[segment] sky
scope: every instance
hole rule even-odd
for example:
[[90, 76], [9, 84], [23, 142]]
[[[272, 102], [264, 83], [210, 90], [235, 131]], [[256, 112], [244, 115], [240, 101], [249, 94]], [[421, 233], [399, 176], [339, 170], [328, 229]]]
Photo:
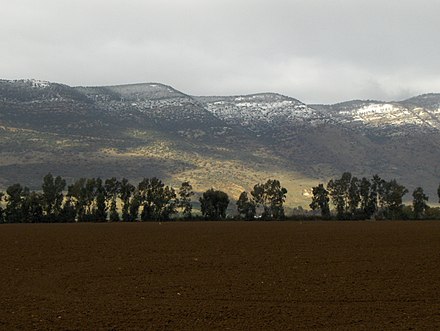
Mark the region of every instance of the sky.
[[73, 86], [106, 85], [146, 82], [157, 82], [167, 84], [185, 93], [196, 95], [233, 95], [263, 92], [276, 92], [296, 98], [307, 103], [334, 103], [352, 99], [401, 100], [419, 94], [440, 91], [440, 1], [432, 0], [177, 0], [0, 0], [0, 79], [31, 78], [63, 83]]

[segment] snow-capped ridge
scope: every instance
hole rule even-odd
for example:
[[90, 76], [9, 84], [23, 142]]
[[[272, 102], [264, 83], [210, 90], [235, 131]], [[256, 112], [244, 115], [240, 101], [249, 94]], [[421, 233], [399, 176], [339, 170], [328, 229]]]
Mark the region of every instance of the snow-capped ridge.
[[373, 129], [387, 134], [390, 130], [395, 134], [404, 134], [419, 130], [440, 130], [440, 94], [436, 93], [423, 94], [400, 102], [386, 102], [374, 100], [352, 100], [330, 105], [308, 105], [294, 98], [273, 92], [265, 92], [243, 95], [221, 96], [190, 96], [168, 85], [155, 82], [102, 86], [80, 86], [72, 88], [66, 85], [35, 79], [24, 79], [20, 80], [0, 80], [0, 91], [2, 100], [38, 102], [74, 101], [95, 103], [102, 111], [115, 112], [123, 114], [135, 111], [147, 114], [159, 119], [176, 118], [183, 118], [188, 121], [192, 118], [215, 118], [229, 125], [238, 125], [256, 132], [275, 130], [279, 127], [294, 128], [310, 125], [315, 126], [332, 124], [366, 133]]
[[229, 124], [235, 125], [239, 125], [259, 134], [271, 130], [275, 130], [277, 126], [292, 126], [303, 125], [305, 121], [315, 126], [315, 121], [321, 119], [321, 113], [313, 109], [296, 99], [275, 93], [259, 93], [257, 94], [217, 97], [198, 97], [198, 99], [205, 107], [209, 111], [214, 115]]

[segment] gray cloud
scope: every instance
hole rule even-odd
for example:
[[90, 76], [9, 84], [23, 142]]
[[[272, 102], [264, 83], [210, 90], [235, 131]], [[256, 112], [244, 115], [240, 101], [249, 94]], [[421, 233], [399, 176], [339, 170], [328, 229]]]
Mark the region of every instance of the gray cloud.
[[0, 23], [0, 70], [2, 78], [11, 79], [32, 77], [76, 85], [96, 85], [156, 81], [172, 85], [185, 92], [198, 95], [215, 94], [237, 94], [270, 91], [283, 93], [307, 102], [335, 102], [354, 98], [396, 100], [420, 93], [440, 91], [440, 44], [438, 39], [440, 2], [433, 0], [405, 1], [351, 0], [273, 0], [269, 1], [221, 0], [77, 0], [73, 1], [47, 0], [15, 0], [2, 4], [2, 19]]

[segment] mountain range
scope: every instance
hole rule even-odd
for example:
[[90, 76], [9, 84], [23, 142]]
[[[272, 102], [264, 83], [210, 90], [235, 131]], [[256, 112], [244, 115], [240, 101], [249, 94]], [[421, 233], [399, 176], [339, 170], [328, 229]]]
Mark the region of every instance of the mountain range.
[[188, 179], [198, 193], [211, 187], [226, 191], [235, 199], [242, 190], [250, 190], [254, 184], [273, 178], [279, 179], [289, 192], [287, 202], [289, 206], [307, 206], [310, 200], [312, 186], [348, 171], [359, 177], [369, 177], [377, 173], [386, 179], [396, 179], [411, 191], [421, 185], [431, 197], [430, 202], [437, 202], [436, 192], [439, 181], [440, 148], [440, 94], [425, 94], [402, 101], [388, 102], [369, 100], [355, 100], [332, 105], [306, 104], [294, 98], [274, 93], [231, 96], [191, 96], [166, 85], [155, 83], [94, 87], [71, 87], [67, 85], [35, 80], [0, 80], [0, 189], [17, 182], [36, 189], [40, 187], [42, 177], [48, 172], [65, 177], [69, 183], [80, 177], [127, 177], [135, 183], [145, 177], [158, 176], [169, 184], [177, 186]]

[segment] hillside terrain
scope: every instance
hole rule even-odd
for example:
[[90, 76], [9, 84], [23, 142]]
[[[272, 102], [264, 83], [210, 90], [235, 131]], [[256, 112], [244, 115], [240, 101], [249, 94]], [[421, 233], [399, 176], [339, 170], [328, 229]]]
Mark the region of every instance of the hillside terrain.
[[190, 180], [197, 192], [212, 187], [224, 190], [236, 198], [242, 190], [249, 190], [254, 184], [276, 177], [288, 188], [288, 205], [308, 205], [311, 186], [350, 170], [355, 176], [370, 176], [377, 172], [386, 179], [396, 178], [411, 191], [417, 186], [422, 185], [435, 203], [440, 161], [440, 94], [427, 94], [399, 102], [351, 101], [333, 105], [307, 105], [293, 98], [273, 93], [265, 93], [242, 96], [218, 96], [198, 97], [188, 95], [163, 84], [139, 84], [99, 87], [76, 87], [34, 80], [0, 81], [0, 189], [17, 182], [38, 189], [42, 177], [48, 172], [65, 177], [69, 183], [79, 177], [127, 177], [135, 182], [144, 177], [158, 176], [171, 185], [178, 185], [185, 180]]

